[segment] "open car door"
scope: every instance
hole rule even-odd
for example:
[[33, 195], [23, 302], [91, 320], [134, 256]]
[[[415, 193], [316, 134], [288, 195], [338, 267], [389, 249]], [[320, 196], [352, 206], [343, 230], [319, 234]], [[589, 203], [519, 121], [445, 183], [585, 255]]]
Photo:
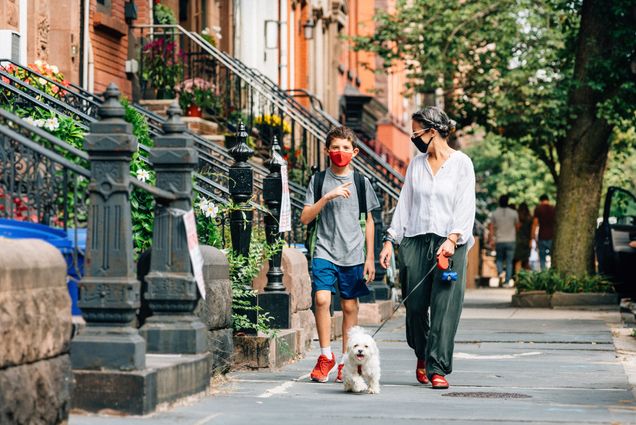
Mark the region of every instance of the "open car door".
[[615, 282], [617, 292], [623, 297], [631, 297], [636, 299], [636, 248], [630, 246], [630, 242], [636, 241], [636, 197], [626, 190], [616, 187], [610, 187], [606, 195], [602, 222], [598, 228], [595, 237], [595, 247], [598, 263], [599, 273], [606, 275]]

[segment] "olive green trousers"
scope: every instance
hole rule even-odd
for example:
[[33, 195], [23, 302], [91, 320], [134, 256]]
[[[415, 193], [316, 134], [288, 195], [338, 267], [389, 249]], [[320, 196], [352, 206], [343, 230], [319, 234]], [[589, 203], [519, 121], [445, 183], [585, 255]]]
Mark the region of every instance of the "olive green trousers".
[[398, 257], [400, 261], [400, 280], [402, 284], [402, 297], [410, 296], [406, 301], [406, 335], [409, 346], [413, 348], [418, 359], [425, 360], [428, 378], [435, 374], [444, 376], [451, 373], [455, 338], [462, 310], [466, 276], [467, 245], [458, 246], [452, 258], [452, 270], [458, 273], [458, 280], [449, 282], [441, 280], [443, 271], [436, 267], [416, 289], [410, 294], [411, 288], [415, 288], [436, 263], [436, 252], [447, 238], [429, 234], [403, 238]]

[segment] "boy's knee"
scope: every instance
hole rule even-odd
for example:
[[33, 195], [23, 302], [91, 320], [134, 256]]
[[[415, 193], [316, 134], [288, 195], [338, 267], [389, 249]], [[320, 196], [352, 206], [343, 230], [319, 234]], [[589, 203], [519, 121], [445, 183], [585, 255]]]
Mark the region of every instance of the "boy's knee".
[[358, 304], [356, 299], [348, 300], [341, 299], [341, 308], [343, 312], [343, 314], [355, 314], [357, 315], [359, 309], [358, 308]]
[[316, 308], [321, 309], [330, 308], [331, 300], [331, 294], [329, 293], [324, 294], [320, 293], [316, 293], [315, 298], [315, 306]]

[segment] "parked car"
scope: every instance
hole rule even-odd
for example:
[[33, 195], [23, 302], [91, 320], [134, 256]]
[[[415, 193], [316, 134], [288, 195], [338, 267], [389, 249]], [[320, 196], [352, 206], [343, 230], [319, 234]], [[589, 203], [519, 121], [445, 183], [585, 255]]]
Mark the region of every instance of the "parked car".
[[628, 191], [617, 187], [610, 187], [606, 195], [602, 220], [597, 229], [595, 237], [595, 249], [598, 262], [598, 272], [608, 276], [615, 284], [616, 291], [623, 297], [630, 297], [636, 300], [636, 197]]

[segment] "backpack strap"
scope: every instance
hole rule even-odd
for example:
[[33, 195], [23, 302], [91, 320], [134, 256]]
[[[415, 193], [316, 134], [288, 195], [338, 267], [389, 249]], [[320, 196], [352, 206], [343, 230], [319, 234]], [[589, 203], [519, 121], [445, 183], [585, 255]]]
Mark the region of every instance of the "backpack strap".
[[322, 197], [322, 191], [325, 178], [326, 174], [326, 171], [322, 170], [324, 171], [317, 172], [314, 177], [313, 187], [314, 199], [314, 204], [318, 202]]
[[354, 183], [356, 187], [358, 201], [359, 213], [360, 217], [364, 214], [365, 219], [366, 217], [367, 210], [366, 193], [366, 184], [365, 177], [360, 173], [354, 169]]

